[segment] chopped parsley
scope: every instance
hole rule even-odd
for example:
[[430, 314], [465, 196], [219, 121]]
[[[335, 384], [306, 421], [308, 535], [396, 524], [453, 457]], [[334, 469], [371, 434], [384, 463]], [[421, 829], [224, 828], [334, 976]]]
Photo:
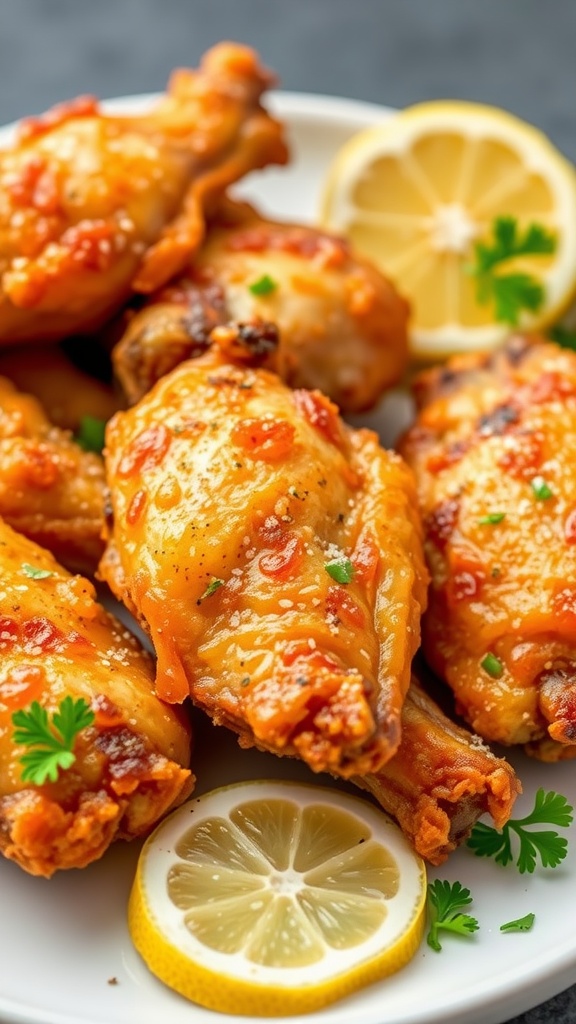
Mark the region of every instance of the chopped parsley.
[[537, 476], [531, 480], [531, 486], [534, 494], [537, 500], [546, 500], [553, 497], [553, 492], [549, 485], [543, 477]]
[[493, 513], [490, 513], [479, 518], [477, 522], [481, 525], [494, 525], [498, 524], [503, 521], [506, 515], [506, 512], [497, 512]]
[[515, 932], [525, 932], [531, 930], [535, 920], [535, 913], [527, 913], [524, 917], [504, 923], [500, 926], [500, 931], [504, 933]]
[[219, 578], [213, 577], [203, 593], [199, 598], [197, 603], [199, 603], [205, 599], [211, 597], [220, 587], [224, 585], [225, 581]]
[[24, 575], [31, 579], [39, 580], [48, 578], [54, 575], [52, 571], [39, 568], [27, 563], [22, 563], [21, 569]]
[[482, 668], [493, 678], [499, 678], [503, 673], [503, 665], [499, 658], [491, 652], [488, 652], [480, 663]]
[[105, 435], [106, 421], [88, 415], [81, 417], [79, 429], [73, 437], [77, 444], [86, 451], [94, 452], [99, 454], [102, 453], [105, 443]]
[[265, 274], [248, 286], [249, 291], [254, 295], [259, 296], [265, 296], [275, 291], [278, 286], [276, 281], [272, 277], [267, 274]]
[[337, 582], [341, 584], [349, 584], [353, 578], [355, 571], [353, 564], [349, 558], [342, 557], [326, 563], [324, 567], [327, 573]]

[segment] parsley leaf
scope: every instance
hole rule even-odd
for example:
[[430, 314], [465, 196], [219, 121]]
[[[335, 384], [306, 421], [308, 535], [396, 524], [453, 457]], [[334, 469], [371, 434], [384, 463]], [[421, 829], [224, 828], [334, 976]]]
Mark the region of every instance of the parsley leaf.
[[521, 918], [509, 921], [500, 926], [500, 932], [522, 932], [531, 930], [535, 920], [535, 913], [529, 913]]
[[21, 568], [24, 575], [32, 579], [43, 579], [51, 577], [54, 572], [36, 567], [28, 563], [22, 563]]
[[105, 443], [105, 435], [106, 421], [89, 415], [81, 417], [79, 429], [74, 436], [75, 442], [86, 451], [94, 452], [99, 454], [102, 453]]
[[510, 819], [500, 831], [481, 822], [475, 824], [467, 844], [477, 856], [494, 857], [497, 863], [505, 866], [515, 859], [512, 847], [512, 834], [516, 835], [518, 842], [516, 865], [520, 873], [534, 873], [538, 855], [543, 867], [555, 868], [566, 857], [568, 845], [567, 840], [556, 832], [547, 830], [536, 831], [528, 827], [541, 824], [551, 824], [560, 827], [568, 827], [573, 819], [573, 809], [568, 803], [565, 797], [553, 791], [547, 792], [541, 787], [536, 794], [534, 808], [531, 813], [520, 819]]
[[479, 929], [478, 921], [469, 915], [462, 913], [462, 909], [472, 904], [472, 898], [469, 889], [463, 887], [459, 881], [452, 883], [446, 880], [436, 880], [428, 885], [428, 903], [430, 922], [430, 927], [427, 936], [427, 943], [435, 952], [440, 952], [442, 948], [439, 938], [439, 931], [447, 931], [462, 935], [469, 935]]
[[324, 567], [327, 573], [337, 582], [341, 584], [349, 584], [353, 578], [355, 570], [353, 564], [350, 559], [342, 557], [326, 563]]
[[556, 250], [557, 240], [553, 234], [540, 224], [530, 223], [522, 233], [515, 218], [510, 216], [499, 216], [494, 219], [492, 226], [492, 239], [488, 242], [477, 241], [474, 246], [475, 262], [471, 268], [472, 275], [476, 278], [478, 302], [483, 305], [493, 302], [495, 320], [517, 326], [523, 309], [534, 313], [542, 306], [545, 296], [543, 285], [528, 273], [520, 271], [506, 273], [501, 272], [501, 265], [517, 257], [553, 254]]
[[94, 713], [82, 697], [75, 701], [69, 694], [62, 701], [58, 710], [50, 716], [37, 700], [31, 704], [29, 710], [19, 709], [12, 714], [12, 722], [15, 727], [13, 738], [14, 743], [31, 748], [19, 758], [23, 768], [21, 777], [23, 781], [29, 781], [37, 785], [43, 785], [46, 781], [57, 782], [59, 770], [68, 770], [76, 759], [73, 749], [76, 738], [80, 731], [93, 723], [95, 717]]
[[560, 324], [558, 324], [548, 330], [548, 336], [561, 347], [575, 351], [576, 349], [576, 331]]
[[490, 513], [483, 516], [478, 519], [478, 523], [481, 525], [494, 525], [498, 524], [503, 521], [506, 516], [506, 512], [496, 512], [494, 513]]

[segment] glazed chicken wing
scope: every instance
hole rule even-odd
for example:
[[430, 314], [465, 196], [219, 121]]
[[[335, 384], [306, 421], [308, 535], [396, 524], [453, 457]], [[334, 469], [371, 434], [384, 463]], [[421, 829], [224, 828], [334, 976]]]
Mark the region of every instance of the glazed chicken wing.
[[509, 818], [520, 784], [512, 768], [507, 761], [494, 755], [480, 739], [449, 719], [413, 677], [402, 711], [402, 739], [396, 754], [378, 772], [351, 779], [360, 787], [369, 791], [386, 811], [394, 816], [418, 853], [435, 865], [441, 864], [455, 848], [467, 839], [474, 825], [483, 814], [490, 814], [497, 828], [501, 828]]
[[[131, 838], [147, 831], [172, 805], [186, 798], [194, 781], [189, 771], [190, 735], [188, 724], [176, 709], [163, 705], [155, 695], [153, 663], [128, 632], [97, 603], [92, 583], [64, 571], [49, 553], [0, 522], [0, 542], [2, 550], [2, 590], [0, 601], [0, 851], [32, 874], [50, 877], [57, 869], [82, 867], [101, 856], [114, 838]], [[77, 735], [72, 766], [41, 785], [23, 780], [21, 758], [26, 748], [14, 742], [13, 713], [30, 709], [35, 700], [51, 715], [66, 697], [83, 698], [94, 713], [94, 722]]]
[[408, 351], [407, 330], [408, 306], [389, 281], [374, 266], [352, 252], [346, 241], [310, 227], [265, 220], [246, 204], [226, 202], [210, 228], [204, 245], [182, 276], [152, 297], [149, 304], [134, 316], [113, 355], [116, 374], [130, 402], [138, 401], [159, 377], [204, 346], [213, 326], [235, 320], [264, 338], [278, 330], [279, 341], [273, 367], [290, 387], [318, 388], [335, 401], [343, 412], [356, 412], [373, 407], [386, 389], [397, 383], [406, 366]]
[[52, 551], [63, 564], [75, 570], [93, 572], [103, 551], [105, 492], [104, 466], [99, 455], [81, 449], [69, 433], [51, 425], [38, 401], [31, 396], [18, 392], [7, 378], [0, 377], [0, 514], [11, 526]]
[[79, 368], [58, 345], [20, 345], [13, 348], [0, 348], [0, 375], [9, 379], [17, 389], [37, 398], [52, 425], [75, 432], [79, 430], [83, 419], [87, 416], [106, 422], [122, 404], [113, 387]]
[[173, 75], [167, 93], [149, 111], [129, 117], [103, 113], [93, 99], [84, 97], [21, 124], [13, 147], [0, 152], [0, 342], [49, 339], [89, 330], [104, 322], [134, 292], [154, 290], [183, 268], [203, 238], [205, 213], [228, 185], [254, 168], [287, 160], [280, 125], [266, 114], [259, 101], [272, 79], [260, 66], [252, 49], [231, 44], [220, 44], [206, 54], [198, 71], [180, 70]]
[[217, 721], [239, 732], [241, 744], [299, 756], [317, 771], [328, 769], [343, 776], [374, 770], [394, 753], [400, 738], [400, 713], [419, 636], [420, 615], [425, 599], [426, 580], [412, 476], [399, 457], [380, 448], [375, 433], [345, 427], [331, 402], [318, 392], [290, 390], [271, 372], [246, 366], [213, 348], [198, 358], [184, 363], [162, 379], [138, 405], [113, 417], [107, 430], [106, 461], [113, 508], [112, 538], [100, 571], [118, 597], [134, 612], [154, 643], [160, 669], [159, 696], [176, 702], [188, 694]]
[[456, 358], [445, 367], [426, 372], [415, 387], [421, 413], [400, 448], [416, 472], [425, 527], [427, 557], [432, 579], [430, 605], [423, 627], [423, 646], [428, 662], [453, 688], [459, 710], [482, 737], [508, 744], [529, 744], [529, 751], [550, 760], [576, 755], [576, 355], [553, 344], [514, 338], [501, 353]]

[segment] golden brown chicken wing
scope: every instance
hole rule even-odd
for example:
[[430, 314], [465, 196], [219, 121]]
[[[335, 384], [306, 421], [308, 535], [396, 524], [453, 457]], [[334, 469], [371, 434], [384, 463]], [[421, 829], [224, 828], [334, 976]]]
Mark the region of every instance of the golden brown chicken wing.
[[37, 398], [52, 425], [75, 432], [79, 430], [83, 419], [87, 416], [106, 422], [121, 405], [120, 396], [114, 390], [112, 386], [79, 368], [58, 345], [20, 345], [13, 348], [0, 348], [0, 375], [9, 379], [17, 389]]
[[551, 344], [514, 337], [502, 352], [453, 359], [446, 367], [426, 372], [415, 387], [421, 407], [416, 424], [408, 433], [400, 449], [416, 472], [425, 526], [427, 556], [432, 578], [430, 605], [423, 628], [423, 647], [429, 663], [453, 688], [459, 709], [481, 736], [504, 743], [531, 743], [530, 752], [550, 758], [576, 755], [576, 355]]
[[419, 854], [435, 865], [443, 863], [451, 852], [468, 838], [473, 826], [483, 814], [490, 813], [497, 828], [501, 828], [509, 818], [515, 799], [521, 788], [514, 771], [507, 761], [494, 755], [480, 739], [449, 719], [413, 677], [402, 711], [402, 739], [396, 754], [378, 772], [351, 779], [359, 786], [369, 791], [386, 811], [395, 817]]
[[18, 392], [7, 378], [0, 377], [0, 514], [11, 526], [52, 551], [63, 564], [75, 570], [93, 572], [104, 549], [103, 535], [105, 499], [104, 467], [100, 456], [81, 449], [68, 432], [52, 427], [36, 398]]
[[[315, 770], [328, 769], [343, 776], [374, 770], [394, 753], [399, 741], [401, 705], [409, 682], [411, 658], [418, 644], [420, 615], [425, 599], [426, 578], [412, 477], [398, 455], [384, 451], [372, 431], [348, 429], [338, 417], [335, 406], [319, 392], [291, 391], [271, 372], [245, 366], [214, 348], [165, 376], [137, 406], [112, 418], [107, 431], [106, 460], [114, 514], [111, 541], [100, 571], [118, 597], [135, 613], [154, 643], [160, 669], [159, 696], [176, 702], [189, 695], [216, 720], [240, 733], [240, 744], [300, 756]], [[236, 336], [236, 357], [244, 339]]]
[[102, 113], [94, 100], [86, 96], [53, 109], [44, 116], [22, 122], [14, 146], [0, 153], [0, 342], [49, 339], [91, 329], [106, 320], [135, 291], [151, 292], [183, 268], [203, 238], [205, 212], [228, 185], [254, 168], [287, 160], [280, 126], [263, 110], [259, 99], [272, 80], [249, 48], [227, 43], [215, 47], [206, 54], [198, 71], [179, 70], [172, 76], [167, 93], [146, 113], [125, 117]]
[[[178, 711], [161, 703], [154, 693], [154, 672], [151, 658], [139, 648], [132, 636], [96, 602], [93, 584], [62, 569], [49, 553], [0, 522], [0, 543], [2, 551], [2, 583], [0, 602], [0, 851], [32, 874], [49, 876], [61, 868], [82, 867], [101, 856], [114, 838], [131, 838], [145, 832], [175, 803], [187, 797], [194, 780], [189, 771], [190, 728]], [[11, 715], [22, 710], [29, 711], [36, 700], [50, 717], [67, 697], [86, 701], [95, 719], [77, 735], [72, 766], [40, 785], [23, 780], [22, 754], [28, 749], [13, 741], [17, 730]]]
[[206, 241], [185, 274], [150, 299], [150, 304], [134, 316], [113, 355], [116, 374], [130, 402], [138, 401], [160, 376], [205, 345], [212, 327], [234, 321], [265, 337], [277, 329], [280, 338], [273, 366], [290, 387], [318, 388], [335, 401], [343, 412], [356, 412], [373, 407], [386, 389], [397, 383], [406, 366], [408, 354], [407, 328], [408, 306], [389, 281], [374, 266], [352, 252], [346, 241], [310, 227], [265, 220], [246, 204], [228, 202], [223, 204], [207, 235]]

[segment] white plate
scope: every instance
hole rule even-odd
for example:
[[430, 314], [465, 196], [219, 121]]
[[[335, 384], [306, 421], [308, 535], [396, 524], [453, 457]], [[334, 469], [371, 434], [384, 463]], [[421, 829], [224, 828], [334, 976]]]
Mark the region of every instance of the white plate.
[[[245, 1017], [223, 1017], [188, 1003], [155, 981], [132, 948], [125, 922], [125, 911], [139, 844], [121, 845], [109, 851], [101, 861], [82, 871], [64, 873], [49, 881], [31, 878], [7, 861], [0, 862], [1, 921], [0, 1020], [15, 1024], [214, 1024], [227, 1021], [246, 1022]], [[319, 1013], [299, 1019], [315, 1024], [457, 1024], [498, 1024], [555, 995], [576, 981], [576, 934], [572, 909], [576, 887], [576, 825], [566, 832], [572, 843], [571, 856], [557, 869], [526, 876], [474, 857], [468, 849], [459, 850], [445, 867], [429, 875], [460, 881], [471, 889], [481, 929], [472, 939], [447, 938], [440, 955], [423, 946], [409, 966], [397, 975]], [[331, 156], [352, 132], [388, 116], [385, 108], [338, 99], [292, 94], [275, 94], [274, 107], [290, 126], [295, 157], [291, 168], [255, 175], [241, 189], [267, 210], [296, 220], [314, 217], [320, 183]], [[304, 765], [251, 751], [240, 751], [233, 736], [200, 720], [194, 769], [199, 778], [198, 793], [231, 781], [261, 777], [310, 778]], [[558, 790], [576, 805], [576, 765], [542, 766], [518, 756], [514, 761], [526, 791], [516, 807], [519, 815], [531, 809], [537, 787]], [[533, 911], [537, 921], [530, 933], [501, 935], [499, 924]], [[143, 98], [117, 101], [122, 108], [141, 104]]]

